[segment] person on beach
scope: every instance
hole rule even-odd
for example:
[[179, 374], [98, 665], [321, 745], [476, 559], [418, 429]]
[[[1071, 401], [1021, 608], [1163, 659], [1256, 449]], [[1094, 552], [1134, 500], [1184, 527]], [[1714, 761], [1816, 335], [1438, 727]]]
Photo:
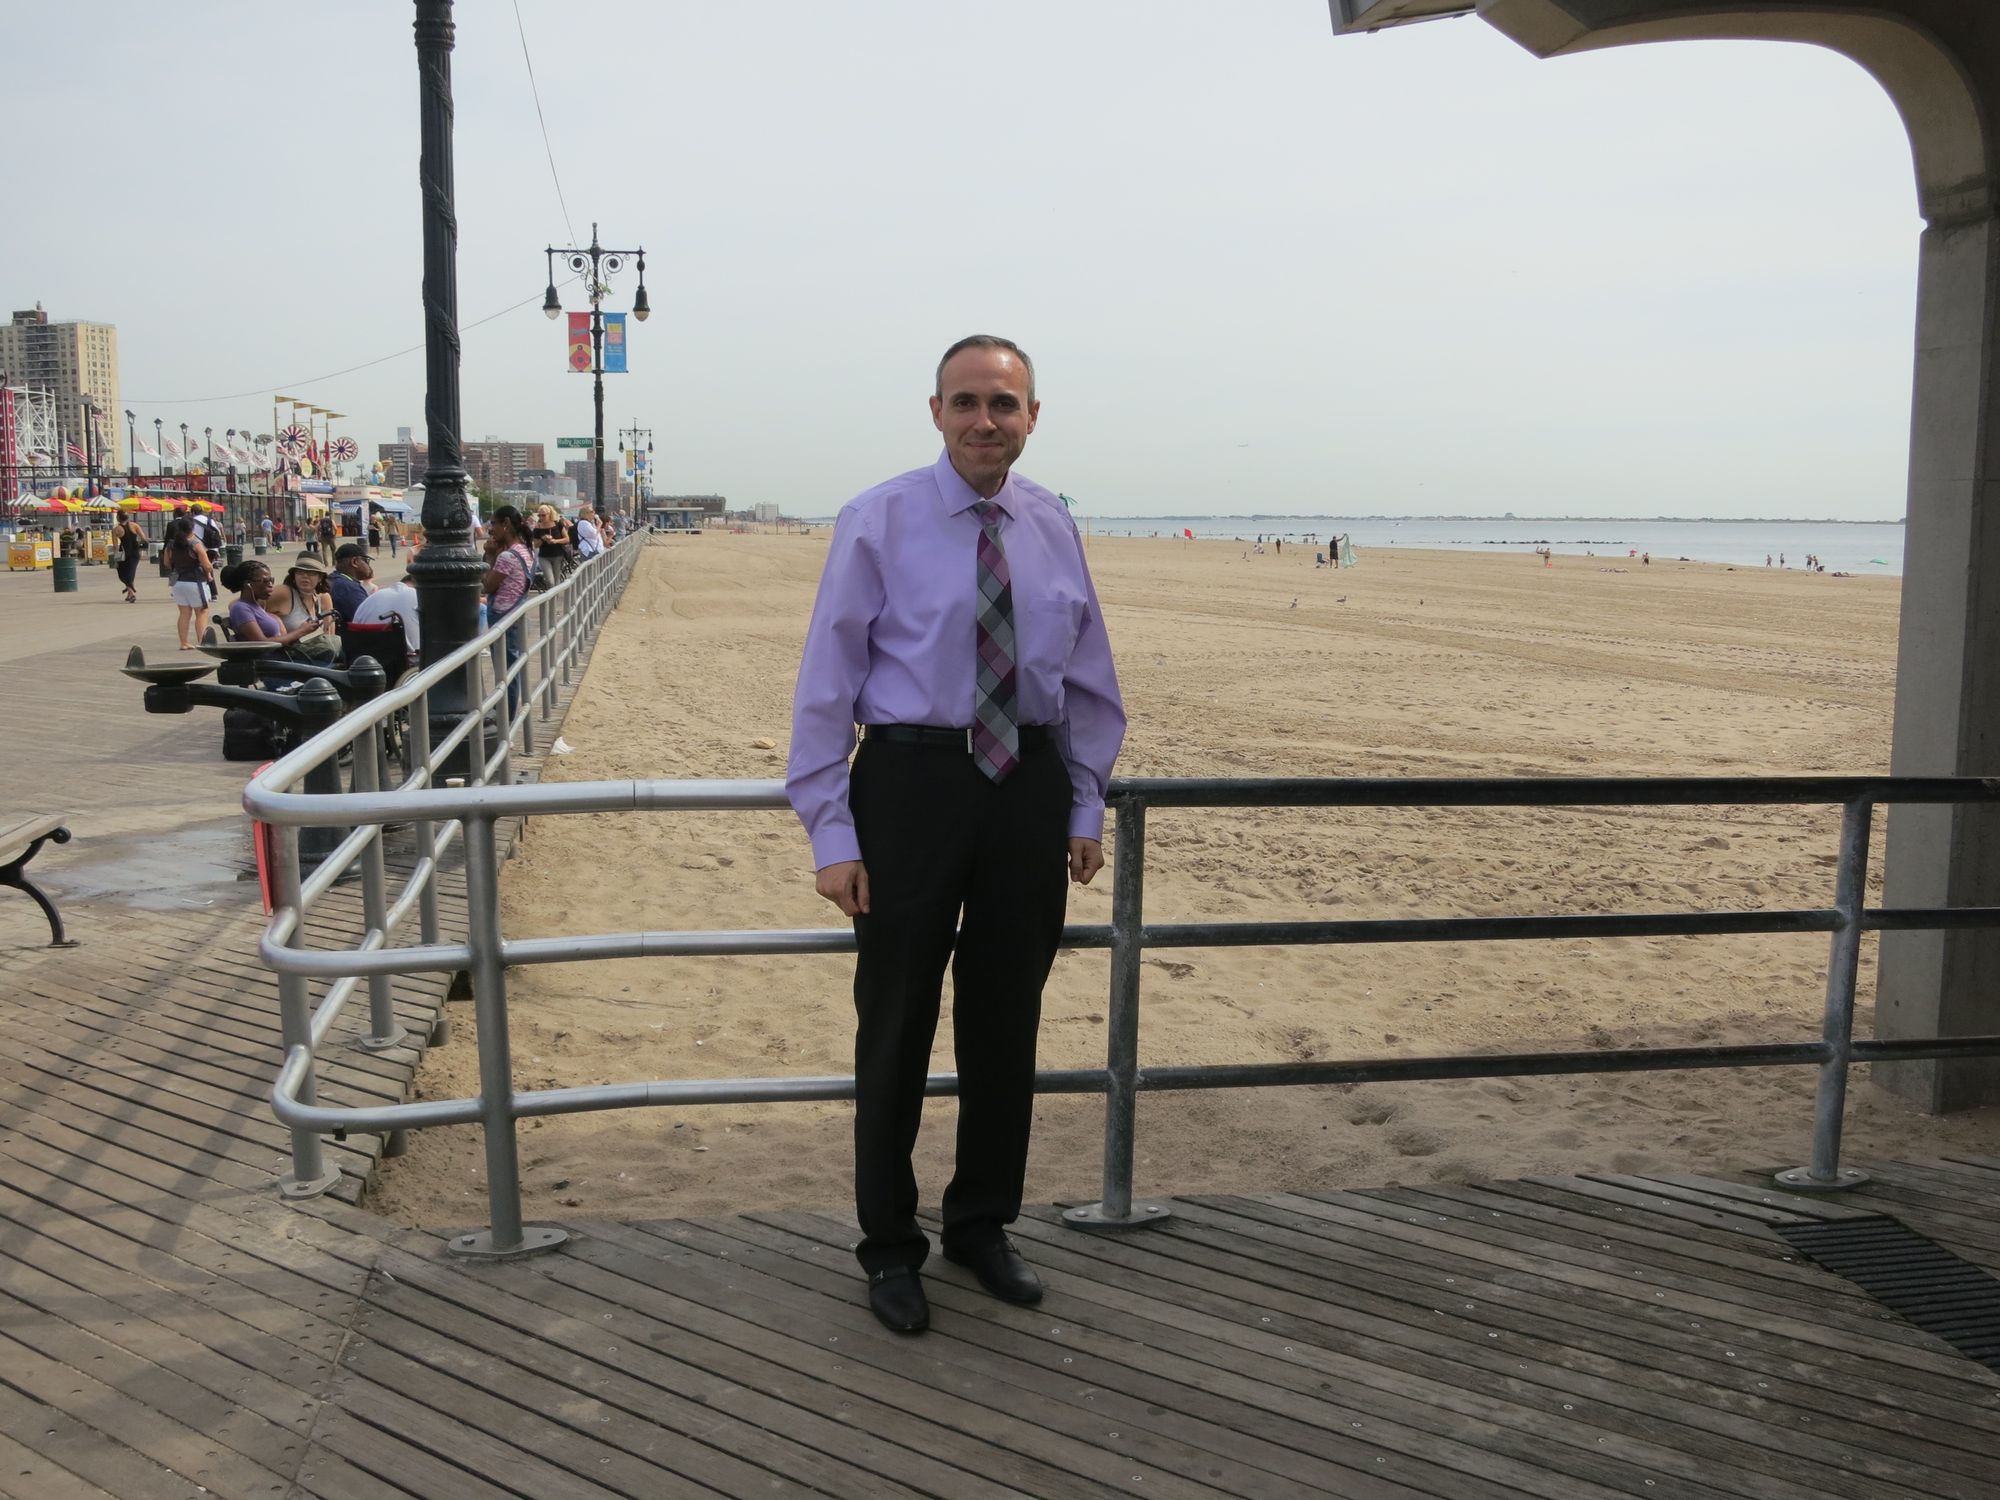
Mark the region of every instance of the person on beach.
[[818, 893], [853, 921], [857, 941], [855, 1195], [862, 1238], [857, 1250], [874, 1315], [891, 1331], [915, 1333], [929, 1326], [929, 1308], [918, 1273], [928, 1254], [912, 1160], [946, 965], [952, 965], [959, 1106], [955, 1176], [943, 1193], [941, 1249], [997, 1297], [1024, 1305], [1041, 1299], [1041, 1284], [1004, 1233], [1020, 1211], [1030, 1132], [1040, 998], [1063, 930], [1067, 880], [1087, 884], [1102, 867], [1104, 794], [1126, 727], [1111, 650], [1077, 528], [1057, 494], [1011, 471], [1039, 417], [1032, 362], [1012, 341], [981, 334], [952, 344], [939, 363], [929, 409], [945, 449], [933, 464], [886, 481], [848, 502], [837, 518], [797, 678], [786, 792], [811, 841]]
[[180, 650], [192, 650], [206, 631], [210, 607], [216, 596], [215, 570], [206, 547], [196, 538], [192, 521], [182, 514], [169, 527], [168, 540], [162, 554], [171, 579], [170, 594], [177, 608], [177, 632]]

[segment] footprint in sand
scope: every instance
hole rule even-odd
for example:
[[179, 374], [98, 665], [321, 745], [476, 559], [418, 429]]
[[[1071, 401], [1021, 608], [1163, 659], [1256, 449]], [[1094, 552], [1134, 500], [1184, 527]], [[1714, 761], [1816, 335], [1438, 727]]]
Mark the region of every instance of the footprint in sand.
[[1420, 1128], [1405, 1128], [1392, 1133], [1387, 1137], [1388, 1143], [1400, 1156], [1419, 1157], [1434, 1155], [1443, 1149], [1445, 1142], [1442, 1136], [1433, 1131]]

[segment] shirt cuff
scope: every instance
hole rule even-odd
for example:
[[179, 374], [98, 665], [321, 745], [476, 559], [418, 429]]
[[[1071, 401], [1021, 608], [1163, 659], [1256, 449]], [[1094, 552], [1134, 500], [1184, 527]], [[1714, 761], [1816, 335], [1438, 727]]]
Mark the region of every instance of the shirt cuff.
[[816, 871], [838, 863], [861, 860], [862, 856], [855, 831], [850, 824], [825, 828], [811, 840]]
[[1078, 804], [1072, 807], [1069, 822], [1069, 837], [1087, 839], [1102, 842], [1106, 808], [1101, 804], [1087, 806]]

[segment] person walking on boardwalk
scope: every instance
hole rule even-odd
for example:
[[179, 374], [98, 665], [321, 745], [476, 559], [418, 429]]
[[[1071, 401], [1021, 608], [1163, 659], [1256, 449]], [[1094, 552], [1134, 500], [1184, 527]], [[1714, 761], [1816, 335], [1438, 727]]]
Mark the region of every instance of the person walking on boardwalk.
[[1041, 993], [1063, 931], [1067, 879], [1087, 884], [1102, 867], [1103, 796], [1126, 728], [1110, 646], [1076, 526], [1055, 493], [1011, 471], [1039, 417], [1032, 361], [1011, 341], [981, 334], [953, 344], [939, 364], [929, 409], [945, 448], [935, 463], [888, 480], [848, 502], [837, 518], [799, 671], [786, 790], [812, 842], [817, 891], [853, 920], [857, 940], [855, 1190], [871, 1309], [889, 1329], [916, 1333], [929, 1325], [919, 1270], [928, 1255], [912, 1161], [946, 965], [952, 964], [959, 1109], [955, 1176], [943, 1192], [941, 1249], [998, 1297], [1023, 1304], [1040, 1300], [1041, 1284], [1004, 1234], [1020, 1210], [1029, 1141]]
[[112, 541], [118, 552], [117, 572], [122, 588], [125, 602], [137, 602], [136, 583], [138, 568], [146, 549], [145, 536], [136, 519], [130, 516], [120, 516], [113, 532]]

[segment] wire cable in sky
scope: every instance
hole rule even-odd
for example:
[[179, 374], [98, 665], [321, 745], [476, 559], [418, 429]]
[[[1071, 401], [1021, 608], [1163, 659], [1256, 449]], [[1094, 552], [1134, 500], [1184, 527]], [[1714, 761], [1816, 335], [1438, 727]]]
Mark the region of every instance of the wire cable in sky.
[[559, 203], [572, 245], [578, 241], [567, 209], [566, 199], [562, 190], [533, 69], [518, 0], [512, 1], [531, 90]]
[[[130, 405], [173, 406], [209, 404], [264, 396], [271, 392], [319, 383], [363, 370], [423, 350], [426, 346], [420, 343], [335, 372], [299, 379], [279, 381], [244, 392], [201, 398], [150, 398], [122, 397], [123, 402]], [[532, 303], [540, 305], [544, 294], [539, 293], [472, 322], [458, 324], [461, 333], [497, 319]], [[566, 285], [581, 278], [573, 276], [561, 284]]]

